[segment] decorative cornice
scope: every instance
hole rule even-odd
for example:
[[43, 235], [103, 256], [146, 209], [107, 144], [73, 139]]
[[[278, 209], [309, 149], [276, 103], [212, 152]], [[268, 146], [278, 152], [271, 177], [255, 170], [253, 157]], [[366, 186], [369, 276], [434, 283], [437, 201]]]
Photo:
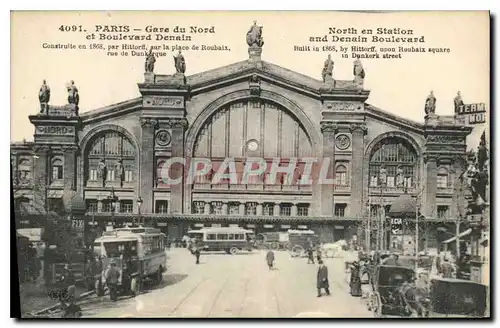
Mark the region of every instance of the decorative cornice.
[[161, 125], [167, 128], [180, 128], [187, 129], [188, 127], [188, 122], [186, 118], [168, 118], [164, 119], [162, 118], [159, 122]]
[[33, 147], [33, 151], [38, 154], [43, 153], [45, 153], [49, 151], [50, 149], [50, 145], [41, 144], [37, 145], [35, 144]]
[[141, 127], [153, 127], [153, 128], [157, 126], [158, 124], [158, 120], [153, 118], [145, 118], [141, 117], [140, 120]]
[[321, 131], [322, 133], [327, 132], [331, 132], [336, 133], [339, 129], [339, 127], [336, 123], [332, 122], [321, 122]]
[[432, 154], [424, 154], [423, 158], [425, 163], [432, 162], [436, 162], [438, 161], [440, 156], [439, 154], [435, 154], [431, 153]]
[[73, 153], [78, 151], [79, 150], [79, 146], [77, 145], [63, 145], [61, 148], [62, 151], [66, 153]]
[[366, 125], [367, 124], [361, 123], [352, 123], [349, 128], [351, 132], [352, 133], [356, 131], [361, 131], [365, 135], [368, 129]]

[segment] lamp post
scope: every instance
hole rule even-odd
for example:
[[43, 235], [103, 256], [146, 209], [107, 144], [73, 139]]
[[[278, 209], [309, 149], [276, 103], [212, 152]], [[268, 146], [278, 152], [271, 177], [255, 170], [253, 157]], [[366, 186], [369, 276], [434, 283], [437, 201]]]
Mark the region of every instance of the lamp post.
[[118, 200], [118, 198], [115, 194], [114, 188], [111, 189], [111, 194], [107, 198], [110, 203], [110, 207], [112, 220], [114, 226], [114, 220], [115, 204]]
[[139, 196], [136, 202], [137, 202], [138, 210], [139, 220], [139, 224], [140, 226], [142, 222], [141, 207], [143, 203], [143, 201], [141, 197]]

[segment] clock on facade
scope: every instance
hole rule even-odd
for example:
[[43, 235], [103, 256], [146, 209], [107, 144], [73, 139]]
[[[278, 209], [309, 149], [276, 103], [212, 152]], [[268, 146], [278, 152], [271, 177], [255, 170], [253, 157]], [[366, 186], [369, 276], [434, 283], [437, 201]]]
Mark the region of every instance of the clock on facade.
[[256, 151], [259, 147], [259, 145], [257, 141], [255, 140], [251, 140], [247, 142], [247, 149], [250, 151]]

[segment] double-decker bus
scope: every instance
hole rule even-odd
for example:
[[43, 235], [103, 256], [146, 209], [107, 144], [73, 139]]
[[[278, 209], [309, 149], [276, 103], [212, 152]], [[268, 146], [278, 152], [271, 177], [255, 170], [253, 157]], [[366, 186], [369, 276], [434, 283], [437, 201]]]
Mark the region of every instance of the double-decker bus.
[[[192, 240], [196, 237], [196, 247], [197, 247], [205, 251], [224, 251], [229, 254], [235, 254], [242, 250], [252, 251], [254, 242], [254, 231], [236, 227], [213, 227], [211, 228], [204, 228], [197, 230], [189, 230], [188, 235]], [[190, 243], [192, 248], [192, 243]]]
[[125, 294], [137, 295], [140, 291], [140, 287], [145, 280], [150, 280], [154, 283], [160, 283], [166, 268], [165, 235], [158, 229], [146, 227], [138, 227], [134, 228], [126, 227], [104, 232], [102, 236], [94, 241], [94, 251], [101, 256], [104, 269], [100, 280], [96, 281], [96, 289], [98, 296], [103, 295], [103, 287], [105, 283], [105, 275], [112, 260], [116, 265], [120, 272], [119, 283], [120, 291]]

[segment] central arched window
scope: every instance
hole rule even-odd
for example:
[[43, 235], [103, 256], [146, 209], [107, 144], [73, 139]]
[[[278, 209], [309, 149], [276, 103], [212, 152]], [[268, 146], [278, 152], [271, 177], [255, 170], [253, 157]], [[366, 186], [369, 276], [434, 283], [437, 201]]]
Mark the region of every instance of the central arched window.
[[370, 187], [385, 186], [389, 188], [409, 188], [413, 187], [416, 181], [417, 165], [417, 155], [414, 149], [405, 139], [397, 137], [388, 137], [377, 143], [371, 153], [369, 164]]
[[91, 142], [86, 154], [87, 168], [87, 182], [97, 182], [106, 186], [112, 186], [129, 182], [136, 181], [136, 149], [129, 139], [119, 132], [112, 131], [108, 131], [95, 136]]

